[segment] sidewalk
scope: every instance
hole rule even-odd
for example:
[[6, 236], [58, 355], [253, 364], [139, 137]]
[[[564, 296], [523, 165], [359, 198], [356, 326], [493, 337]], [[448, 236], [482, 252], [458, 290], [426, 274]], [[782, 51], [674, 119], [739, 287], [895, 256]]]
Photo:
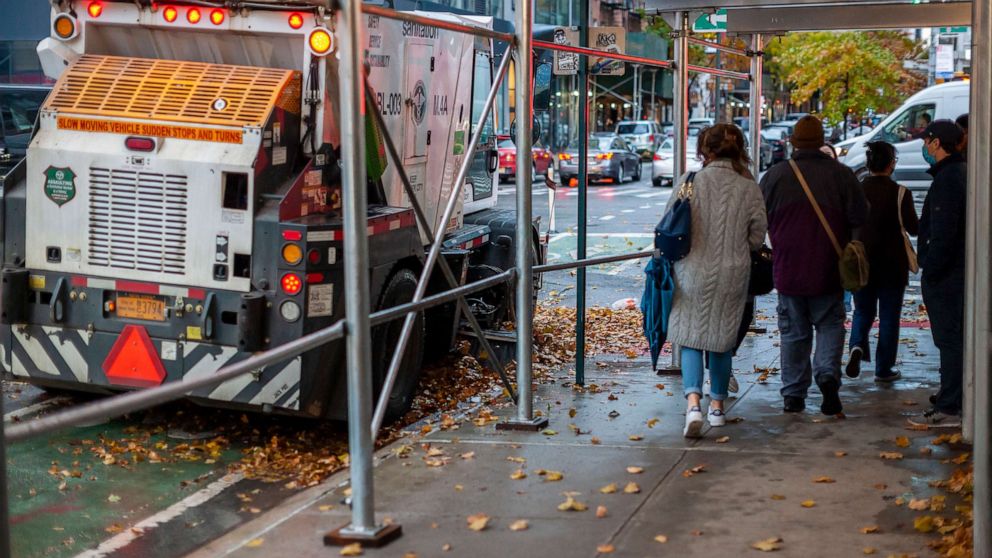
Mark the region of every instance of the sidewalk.
[[[751, 543], [780, 537], [778, 557], [935, 556], [926, 545], [936, 534], [923, 535], [914, 530], [914, 518], [931, 512], [911, 510], [900, 503], [941, 493], [927, 483], [948, 477], [958, 465], [946, 461], [962, 454], [964, 449], [930, 443], [943, 431], [909, 431], [905, 419], [922, 411], [935, 388], [937, 355], [928, 330], [904, 327], [901, 351], [903, 378], [892, 387], [873, 383], [870, 364], [858, 380], [847, 380], [842, 390], [846, 420], [827, 418], [818, 413], [820, 398], [814, 387], [803, 415], [782, 414], [778, 374], [764, 375], [754, 369], [777, 368], [779, 351], [774, 321], [762, 320], [769, 334], [749, 337], [734, 364], [741, 387], [739, 397], [730, 401], [729, 417], [743, 420], [719, 429], [709, 429], [702, 440], [688, 441], [681, 436], [684, 404], [678, 376], [655, 376], [646, 360], [602, 359], [589, 367], [586, 390], [573, 389], [568, 369], [540, 384], [534, 408], [551, 417], [547, 433], [496, 432], [493, 421], [464, 421], [455, 429], [437, 430], [381, 452], [374, 476], [377, 516], [402, 524], [403, 537], [382, 549], [365, 549], [364, 556], [469, 556], [473, 558], [525, 558], [543, 556], [666, 556], [714, 558], [759, 555]], [[322, 547], [322, 534], [349, 521], [348, 507], [342, 504], [347, 474], [341, 474], [204, 548], [197, 555], [335, 557], [339, 550]], [[469, 530], [467, 517], [483, 513], [491, 518], [483, 532]], [[587, 511], [558, 511], [567, 492]], [[527, 530], [512, 531], [509, 526], [521, 518], [529, 524]], [[880, 452], [899, 452], [903, 459], [881, 459]], [[898, 447], [896, 437], [908, 436], [910, 447]], [[540, 469], [563, 474], [555, 483]], [[948, 495], [945, 515], [959, 503]], [[636, 483], [638, 493], [625, 494], [627, 483]], [[515, 409], [505, 406], [495, 414], [509, 416]], [[615, 484], [617, 492], [605, 494], [600, 489]]]

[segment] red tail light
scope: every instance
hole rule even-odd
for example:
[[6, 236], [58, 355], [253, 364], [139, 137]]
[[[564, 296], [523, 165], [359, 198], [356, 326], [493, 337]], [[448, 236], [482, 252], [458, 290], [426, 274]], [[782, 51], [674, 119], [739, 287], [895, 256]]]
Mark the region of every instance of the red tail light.
[[202, 19], [202, 15], [199, 9], [195, 8], [190, 8], [187, 13], [187, 19], [189, 23], [193, 24], [197, 24]]
[[102, 13], [103, 8], [101, 3], [94, 1], [88, 5], [87, 11], [90, 17], [94, 18], [98, 18]]
[[655, 141], [655, 137], [652, 133], [648, 138], [648, 141], [653, 143]]
[[565, 161], [573, 159], [571, 155], [567, 153], [560, 153], [558, 156], [560, 161], [561, 160]]
[[178, 14], [178, 10], [174, 7], [170, 6], [163, 9], [163, 17], [167, 22], [171, 23], [177, 20]]
[[125, 143], [126, 148], [133, 151], [152, 152], [155, 148], [155, 140], [151, 138], [139, 137], [135, 137], [131, 136], [126, 138]]
[[218, 9], [214, 9], [216, 10], [211, 11], [210, 18], [211, 23], [215, 25], [219, 25], [223, 23], [225, 19], [225, 11]]
[[289, 16], [288, 21], [289, 26], [293, 29], [299, 29], [304, 25], [304, 20], [302, 15], [298, 13], [294, 13]]
[[282, 235], [283, 239], [287, 241], [300, 241], [302, 238], [302, 231], [298, 230], [283, 230]]
[[604, 153], [601, 153], [596, 155], [596, 159], [601, 160], [611, 160], [613, 156], [613, 152], [608, 152]]
[[321, 283], [323, 282], [325, 277], [323, 273], [315, 272], [306, 274], [306, 279], [308, 284]]
[[281, 280], [281, 285], [284, 292], [289, 295], [296, 295], [302, 290], [302, 280], [296, 273], [286, 273]]

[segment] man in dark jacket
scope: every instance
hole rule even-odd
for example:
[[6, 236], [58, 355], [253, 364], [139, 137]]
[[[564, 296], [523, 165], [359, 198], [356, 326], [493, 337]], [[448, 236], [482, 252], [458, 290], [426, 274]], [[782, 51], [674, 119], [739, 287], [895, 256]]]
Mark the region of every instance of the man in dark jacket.
[[[839, 396], [841, 359], [844, 351], [844, 323], [846, 316], [838, 266], [838, 255], [790, 163], [778, 164], [768, 171], [761, 181], [768, 214], [769, 230], [772, 245], [774, 282], [779, 294], [778, 316], [781, 339], [782, 394], [785, 412], [802, 412], [808, 389], [814, 376], [823, 396], [821, 412], [834, 416], [843, 410]], [[822, 124], [816, 117], [808, 116], [801, 119], [795, 127], [791, 140], [795, 150], [791, 160], [797, 165], [840, 245], [844, 246], [850, 241], [856, 229], [867, 221], [868, 206], [859, 183], [850, 169], [818, 150], [824, 144]], [[810, 359], [816, 328], [816, 351], [811, 364]]]
[[965, 135], [961, 127], [949, 120], [936, 120], [924, 131], [924, 156], [932, 166], [928, 172], [934, 177], [923, 206], [918, 240], [919, 260], [922, 270], [922, 294], [930, 319], [934, 342], [940, 352], [940, 389], [934, 400], [934, 407], [910, 422], [931, 426], [959, 427], [962, 401], [965, 267], [965, 234], [967, 171], [965, 161], [958, 149]]

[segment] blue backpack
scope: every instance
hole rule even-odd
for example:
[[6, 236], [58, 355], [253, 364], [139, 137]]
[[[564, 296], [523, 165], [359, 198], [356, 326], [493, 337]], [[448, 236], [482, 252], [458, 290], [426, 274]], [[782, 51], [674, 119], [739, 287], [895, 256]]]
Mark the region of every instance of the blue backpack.
[[691, 246], [691, 207], [690, 203], [693, 189], [693, 182], [696, 172], [688, 174], [677, 194], [671, 210], [664, 216], [655, 228], [655, 257], [662, 258], [672, 262], [682, 259], [689, 254]]

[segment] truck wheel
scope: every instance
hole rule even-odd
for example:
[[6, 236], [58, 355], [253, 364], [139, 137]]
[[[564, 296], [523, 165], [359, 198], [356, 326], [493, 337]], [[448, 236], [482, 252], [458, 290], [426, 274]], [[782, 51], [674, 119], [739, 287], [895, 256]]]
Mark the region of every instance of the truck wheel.
[[[405, 352], [399, 372], [388, 401], [385, 417], [387, 422], [391, 422], [403, 416], [410, 408], [419, 379], [424, 350], [425, 331], [424, 326], [424, 316], [422, 312], [417, 315], [410, 339]], [[400, 318], [372, 329], [372, 359], [374, 390], [376, 394], [376, 401], [383, 387], [392, 357], [403, 327], [404, 319]], [[401, 269], [393, 275], [382, 291], [377, 309], [386, 309], [411, 301], [416, 290], [417, 276], [408, 269]]]

